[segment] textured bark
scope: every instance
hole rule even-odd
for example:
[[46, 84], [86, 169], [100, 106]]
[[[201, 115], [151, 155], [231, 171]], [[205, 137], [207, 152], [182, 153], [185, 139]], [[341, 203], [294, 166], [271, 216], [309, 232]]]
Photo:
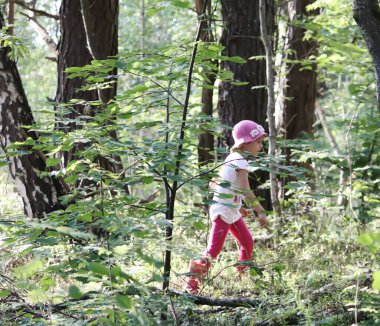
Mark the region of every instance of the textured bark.
[[[220, 117], [222, 123], [231, 126], [244, 119], [253, 120], [264, 126], [266, 125], [266, 118], [267, 96], [265, 88], [252, 89], [252, 87], [266, 85], [266, 66], [264, 60], [254, 60], [249, 58], [256, 56], [261, 56], [265, 55], [265, 50], [260, 37], [259, 1], [243, 0], [222, 0], [222, 16], [224, 23], [224, 27], [221, 42], [225, 47], [223, 54], [229, 56], [239, 56], [248, 61], [242, 64], [226, 61], [221, 62], [221, 68], [233, 72], [236, 80], [249, 83], [244, 86], [236, 86], [229, 82], [221, 82], [219, 90], [219, 94], [218, 109]], [[274, 6], [272, 1], [267, 1], [267, 18], [268, 34], [273, 36], [274, 20]], [[230, 131], [226, 131], [226, 141], [228, 146], [233, 145], [233, 140]]]
[[380, 9], [378, 0], [353, 0], [353, 16], [359, 27], [366, 42], [374, 64], [375, 72], [376, 85], [377, 107], [380, 115]]
[[[225, 46], [224, 55], [231, 56], [239, 56], [248, 61], [242, 64], [226, 61], [221, 62], [221, 68], [233, 72], [236, 80], [249, 83], [244, 86], [238, 86], [228, 82], [221, 82], [219, 87], [218, 110], [221, 123], [231, 127], [241, 120], [247, 119], [255, 121], [262, 125], [267, 129], [266, 117], [267, 107], [267, 93], [265, 87], [267, 83], [266, 78], [266, 65], [265, 60], [255, 60], [250, 58], [256, 56], [265, 56], [265, 49], [260, 36], [259, 1], [243, 0], [221, 0], [222, 8], [222, 15], [224, 26], [221, 40], [221, 44]], [[274, 13], [275, 9], [273, 0], [266, 0], [266, 22], [269, 38], [273, 37], [274, 25]], [[268, 173], [260, 172], [256, 172], [251, 175], [251, 187], [256, 189], [258, 185], [264, 183], [268, 178]], [[270, 192], [267, 190], [255, 190], [256, 194], [265, 200], [262, 203], [266, 209], [271, 209], [270, 198]], [[229, 146], [233, 145], [233, 140], [230, 129], [225, 132], [226, 145]]]
[[[198, 141], [198, 156], [199, 164], [201, 165], [213, 162], [214, 160], [213, 149], [214, 151], [214, 136], [210, 133], [206, 131], [206, 132], [199, 135]], [[202, 29], [201, 40], [205, 42], [214, 42], [215, 40], [214, 36], [211, 29], [211, 0], [208, 3], [208, 7], [206, 11], [207, 15], [204, 17], [199, 17], [202, 21]], [[213, 113], [213, 89], [205, 87], [202, 90], [201, 100], [202, 106], [201, 111], [206, 115], [212, 117]], [[210, 74], [206, 74], [206, 80], [204, 81], [206, 85], [213, 86], [216, 80], [216, 74], [208, 73]], [[195, 0], [196, 10], [198, 15], [200, 15], [205, 2], [205, 0]], [[216, 62], [211, 61], [212, 64], [217, 65]]]
[[[79, 90], [85, 84], [81, 78], [68, 79], [64, 72], [66, 68], [83, 66], [90, 63], [94, 59], [102, 60], [117, 54], [117, 32], [118, 0], [113, 0], [83, 1], [85, 7], [81, 8], [81, 1], [75, 1], [63, 0], [61, 6], [60, 12], [61, 20], [61, 36], [58, 48], [58, 84], [56, 98], [56, 103], [66, 103], [72, 99], [82, 99], [86, 101], [93, 101], [100, 100], [105, 104], [116, 95], [116, 83], [110, 88], [103, 90], [98, 93], [96, 90], [86, 91]], [[89, 110], [82, 105], [75, 105], [70, 108], [70, 113], [60, 115], [67, 119], [74, 119], [83, 115], [85, 109], [87, 114], [94, 115], [97, 109], [92, 107]], [[103, 157], [98, 157], [98, 161], [101, 167], [118, 174], [122, 169], [120, 158], [115, 157], [113, 162]], [[67, 132], [80, 128], [75, 122], [65, 124], [57, 118], [56, 125], [57, 129]], [[61, 159], [61, 167], [64, 168], [73, 158], [73, 151], [64, 153]], [[83, 149], [85, 145], [79, 144], [77, 150]], [[113, 132], [109, 134], [116, 139], [116, 134]], [[58, 117], [61, 109], [57, 108]], [[110, 74], [116, 74], [116, 70]]]
[[[281, 134], [287, 139], [294, 139], [299, 137], [302, 132], [311, 134], [314, 120], [314, 116], [316, 95], [316, 64], [311, 65], [310, 69], [306, 69], [301, 63], [288, 63], [285, 68], [285, 75], [280, 81], [280, 91], [277, 105], [276, 116], [276, 125]], [[302, 19], [302, 16], [310, 14], [306, 10], [306, 6], [315, 1], [313, 0], [291, 0], [288, 4], [288, 8], [290, 23], [286, 36], [287, 42], [285, 53], [288, 53], [287, 60], [307, 60], [311, 55], [315, 55], [317, 50], [317, 45], [315, 41], [304, 41], [305, 30], [294, 25], [295, 19]]]
[[[42, 152], [32, 150], [27, 146], [17, 149], [11, 149], [7, 147], [17, 142], [24, 142], [28, 137], [34, 140], [38, 139], [37, 133], [24, 127], [35, 124], [22, 84], [17, 68], [14, 62], [9, 59], [8, 55], [9, 49], [4, 47], [0, 47], [0, 144], [9, 161], [9, 169], [16, 186], [17, 190], [23, 201], [25, 214], [29, 217], [37, 218], [41, 218], [46, 214], [60, 208], [58, 197], [64, 194], [64, 190], [58, 179], [49, 176], [45, 161], [45, 158]], [[19, 150], [28, 151], [27, 155], [15, 154]], [[0, 12], [0, 29], [4, 26], [3, 18]]]

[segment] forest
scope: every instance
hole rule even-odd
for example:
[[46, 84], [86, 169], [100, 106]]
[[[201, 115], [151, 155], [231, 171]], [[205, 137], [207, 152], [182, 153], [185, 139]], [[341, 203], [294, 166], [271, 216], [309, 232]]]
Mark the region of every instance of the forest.
[[[0, 11], [0, 325], [380, 325], [380, 2], [376, 0], [47, 0], [1, 0]], [[188, 264], [203, 257], [211, 233], [210, 206], [214, 204], [212, 185], [234, 143], [232, 127], [242, 120], [254, 120], [266, 130], [263, 150], [249, 162], [249, 185], [265, 210], [269, 227], [261, 228], [249, 203], [243, 204], [249, 214], [243, 218], [254, 239], [253, 260], [239, 261], [239, 243], [229, 233], [220, 254], [203, 275], [198, 292], [189, 291], [188, 280], [195, 276]], [[235, 269], [243, 264], [246, 273], [238, 273]]]

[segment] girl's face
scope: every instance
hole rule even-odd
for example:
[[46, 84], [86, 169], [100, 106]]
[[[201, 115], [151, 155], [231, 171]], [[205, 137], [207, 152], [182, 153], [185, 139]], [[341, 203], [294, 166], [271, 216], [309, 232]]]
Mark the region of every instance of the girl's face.
[[252, 142], [243, 144], [242, 148], [241, 148], [242, 150], [250, 153], [254, 156], [256, 156], [263, 146], [263, 141], [264, 137]]

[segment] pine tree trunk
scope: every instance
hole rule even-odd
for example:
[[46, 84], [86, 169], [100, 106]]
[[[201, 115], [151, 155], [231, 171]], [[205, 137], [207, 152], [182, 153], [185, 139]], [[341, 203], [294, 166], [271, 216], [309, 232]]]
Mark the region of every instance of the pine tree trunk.
[[[61, 36], [58, 48], [58, 84], [56, 98], [56, 103], [66, 103], [72, 99], [82, 99], [88, 101], [95, 101], [100, 99], [104, 105], [116, 95], [116, 83], [110, 88], [99, 91], [94, 90], [86, 91], [79, 90], [85, 84], [81, 78], [68, 79], [64, 72], [67, 67], [78, 67], [90, 64], [93, 59], [99, 60], [106, 59], [117, 54], [117, 35], [118, 25], [117, 21], [118, 13], [118, 0], [81, 0], [75, 1], [63, 0], [61, 6], [60, 12], [61, 20]], [[70, 113], [61, 113], [61, 107], [56, 108], [57, 115], [56, 128], [65, 132], [69, 132], [76, 129], [81, 128], [74, 122], [64, 123], [60, 118], [73, 120], [83, 115], [85, 109], [87, 114], [94, 115], [98, 109], [92, 107], [89, 110], [82, 105], [73, 105], [70, 109]], [[101, 167], [112, 172], [119, 173], [122, 169], [119, 157], [114, 158], [113, 162], [103, 157], [99, 157], [97, 161]], [[61, 168], [66, 167], [68, 163], [72, 160], [74, 151], [62, 153], [61, 162]], [[79, 144], [77, 150], [83, 150], [85, 145]], [[110, 135], [116, 139], [116, 132], [111, 132]], [[116, 74], [115, 70], [112, 75]]]
[[[4, 47], [0, 47], [0, 140], [1, 146], [4, 151], [9, 162], [9, 169], [18, 192], [22, 199], [24, 206], [24, 211], [27, 216], [33, 218], [41, 218], [52, 211], [62, 208], [58, 200], [59, 196], [64, 195], [64, 190], [62, 185], [58, 179], [50, 176], [46, 166], [44, 154], [40, 151], [32, 150], [30, 146], [25, 145], [18, 149], [8, 147], [16, 142], [24, 142], [29, 138], [33, 140], [38, 140], [38, 134], [24, 127], [35, 124], [22, 84], [15, 62], [11, 61], [9, 57], [9, 49]], [[4, 26], [3, 18], [0, 12], [0, 29]], [[25, 154], [19, 152], [25, 152]]]
[[[277, 128], [283, 134], [286, 139], [294, 139], [299, 137], [302, 132], [311, 134], [313, 125], [315, 108], [317, 75], [316, 70], [316, 65], [312, 64], [309, 69], [305, 69], [305, 66], [297, 62], [287, 64], [285, 68], [285, 76], [279, 81], [281, 85], [276, 113], [276, 122]], [[288, 4], [288, 9], [290, 24], [286, 35], [287, 45], [284, 53], [288, 53], [287, 60], [306, 60], [311, 56], [316, 54], [317, 49], [317, 45], [315, 41], [304, 41], [305, 30], [294, 25], [296, 19], [302, 19], [302, 16], [310, 14], [306, 10], [306, 6], [315, 1], [313, 0], [291, 0]]]
[[[267, 96], [264, 86], [266, 83], [266, 66], [264, 60], [254, 60], [249, 58], [256, 56], [265, 56], [265, 50], [260, 37], [259, 1], [243, 0], [222, 0], [222, 18], [224, 23], [224, 27], [221, 42], [225, 47], [222, 55], [233, 56], [239, 56], [248, 61], [243, 64], [227, 61], [221, 62], [221, 68], [234, 73], [234, 79], [249, 83], [241, 87], [228, 82], [221, 82], [219, 89], [219, 94], [218, 109], [220, 117], [222, 123], [231, 126], [242, 120], [246, 119], [253, 120], [264, 126], [266, 125], [266, 118]], [[273, 35], [274, 23], [274, 5], [267, 7], [267, 23], [269, 35]], [[226, 134], [226, 141], [228, 146], [234, 145], [230, 130]], [[262, 86], [261, 88], [251, 89], [258, 86]]]
[[[222, 8], [222, 17], [224, 24], [223, 32], [220, 43], [226, 47], [222, 55], [233, 56], [239, 56], [248, 61], [244, 64], [227, 61], [221, 62], [221, 68], [233, 72], [236, 80], [248, 83], [243, 86], [238, 86], [228, 82], [221, 82], [219, 88], [218, 110], [221, 123], [232, 127], [238, 122], [245, 119], [252, 120], [262, 125], [267, 129], [266, 117], [267, 107], [267, 93], [265, 88], [266, 82], [266, 65], [265, 60], [255, 60], [251, 57], [258, 56], [265, 56], [265, 49], [260, 36], [259, 1], [245, 0], [221, 0]], [[268, 0], [266, 3], [266, 23], [269, 37], [273, 37], [274, 25], [274, 1]], [[268, 179], [268, 173], [260, 172], [256, 172], [251, 178], [251, 187], [256, 188]], [[260, 197], [265, 199], [262, 203], [266, 209], [271, 209], [270, 196], [269, 190], [256, 190], [256, 194]], [[226, 146], [233, 146], [233, 141], [231, 132], [229, 129], [225, 134]]]
[[374, 64], [375, 72], [376, 85], [377, 103], [377, 107], [380, 115], [380, 9], [378, 0], [353, 0], [353, 16], [359, 27], [367, 44], [370, 53]]

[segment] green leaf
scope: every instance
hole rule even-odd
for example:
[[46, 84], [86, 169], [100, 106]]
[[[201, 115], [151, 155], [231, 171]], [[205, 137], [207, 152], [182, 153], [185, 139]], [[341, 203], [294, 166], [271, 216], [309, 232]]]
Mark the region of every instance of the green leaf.
[[154, 267], [159, 268], [163, 267], [164, 263], [162, 262], [164, 261], [158, 260], [150, 256], [146, 255], [139, 249], [135, 251], [137, 252], [137, 254], [146, 262], [151, 265], [156, 266]]
[[380, 290], [380, 271], [375, 271], [373, 274], [373, 281], [372, 286], [374, 290]]
[[46, 161], [46, 165], [49, 167], [54, 166], [60, 163], [60, 159], [58, 158], [47, 158]]
[[87, 266], [89, 270], [97, 274], [104, 275], [109, 275], [109, 269], [106, 265], [99, 263], [89, 263]]
[[11, 294], [11, 291], [9, 290], [4, 290], [0, 291], [0, 299], [6, 297], [10, 294]]
[[13, 269], [13, 273], [16, 278], [28, 278], [34, 275], [38, 272], [43, 269], [45, 263], [41, 260], [34, 260], [22, 266], [17, 267]]
[[234, 197], [234, 195], [225, 193], [220, 193], [218, 196], [219, 198], [224, 199], [230, 199]]
[[372, 244], [373, 242], [373, 238], [370, 233], [366, 233], [364, 234], [360, 234], [362, 235], [358, 236], [358, 242], [366, 246], [368, 246]]
[[154, 182], [154, 177], [152, 176], [146, 176], [141, 178], [141, 182], [143, 182], [145, 184], [150, 184]]
[[7, 159], [5, 158], [0, 158], [0, 167], [3, 166], [7, 166], [9, 163]]
[[81, 298], [83, 295], [80, 290], [76, 285], [71, 285], [69, 288], [68, 292], [69, 296], [73, 298], [73, 299], [77, 299], [77, 300]]
[[205, 230], [207, 226], [205, 223], [201, 222], [195, 222], [193, 225], [193, 227], [199, 230]]
[[78, 218], [78, 220], [85, 222], [92, 222], [93, 217], [91, 213], [92, 212], [88, 212], [86, 213], [85, 213]]
[[246, 63], [246, 60], [238, 56], [234, 56], [230, 57], [227, 57], [226, 60], [233, 62], [242, 64]]
[[119, 294], [120, 295], [116, 295], [116, 300], [117, 304], [119, 307], [128, 309], [132, 308], [132, 301], [128, 296]]

